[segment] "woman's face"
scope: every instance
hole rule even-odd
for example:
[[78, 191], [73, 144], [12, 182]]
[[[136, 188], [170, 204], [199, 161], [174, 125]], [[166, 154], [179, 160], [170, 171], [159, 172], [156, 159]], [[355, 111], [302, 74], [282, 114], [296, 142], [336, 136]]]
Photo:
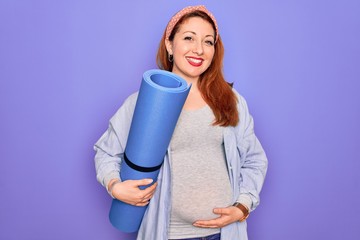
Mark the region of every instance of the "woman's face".
[[173, 67], [172, 72], [179, 75], [189, 82], [193, 82], [198, 80], [200, 75], [207, 70], [211, 63], [215, 52], [214, 45], [215, 43], [214, 30], [211, 24], [207, 21], [199, 17], [191, 17], [183, 22], [175, 34], [173, 41], [166, 40], [166, 47], [168, 52], [173, 55]]

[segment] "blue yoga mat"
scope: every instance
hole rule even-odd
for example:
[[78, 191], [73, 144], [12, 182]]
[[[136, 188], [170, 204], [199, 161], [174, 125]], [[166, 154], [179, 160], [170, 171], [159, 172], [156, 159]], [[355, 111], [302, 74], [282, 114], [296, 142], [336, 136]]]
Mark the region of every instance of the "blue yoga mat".
[[[120, 176], [123, 181], [131, 179], [136, 180], [146, 178], [150, 178], [156, 181], [162, 163], [168, 147], [179, 116], [186, 99], [191, 88], [184, 79], [168, 71], [155, 69], [144, 72], [139, 92], [125, 150], [125, 160], [121, 162], [121, 171]], [[147, 207], [140, 207], [127, 204], [118, 200], [114, 199], [111, 206], [109, 217], [113, 226], [124, 232], [135, 232], [139, 229], [142, 219]]]

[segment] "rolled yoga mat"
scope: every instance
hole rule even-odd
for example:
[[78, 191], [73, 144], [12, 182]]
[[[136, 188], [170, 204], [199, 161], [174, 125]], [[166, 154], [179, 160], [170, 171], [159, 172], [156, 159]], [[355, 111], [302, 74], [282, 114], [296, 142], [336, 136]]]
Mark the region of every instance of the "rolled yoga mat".
[[[191, 87], [187, 83], [184, 79], [168, 71], [155, 69], [144, 72], [129, 132], [127, 143], [125, 150], [124, 159], [121, 163], [121, 168], [120, 177], [122, 181], [129, 180], [137, 180], [145, 178], [150, 178], [156, 181], [161, 166], [178, 119]], [[113, 199], [109, 216], [111, 224], [122, 232], [136, 232], [139, 228], [147, 206], [143, 207], [135, 206], [127, 204], [116, 199]]]

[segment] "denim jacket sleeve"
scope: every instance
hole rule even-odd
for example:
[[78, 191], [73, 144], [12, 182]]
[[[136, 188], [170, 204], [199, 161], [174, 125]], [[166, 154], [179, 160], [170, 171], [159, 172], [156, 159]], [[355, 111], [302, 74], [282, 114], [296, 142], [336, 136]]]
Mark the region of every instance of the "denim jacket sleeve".
[[237, 92], [239, 103], [240, 124], [235, 128], [236, 134], [237, 149], [240, 157], [240, 174], [239, 178], [240, 192], [240, 196], [244, 194], [248, 195], [251, 198], [252, 202], [251, 210], [254, 210], [259, 204], [260, 199], [259, 195], [267, 172], [268, 161], [265, 153], [254, 131], [254, 122], [252, 117], [249, 112], [247, 104], [244, 98], [240, 95]]
[[137, 96], [137, 92], [128, 97], [123, 104], [109, 121], [109, 126], [107, 130], [94, 145], [94, 149], [96, 152], [94, 160], [95, 160], [95, 166], [97, 179], [103, 186], [107, 188], [109, 181], [114, 178], [120, 178], [119, 171], [120, 173], [120, 163], [123, 158], [124, 153], [127, 139], [136, 102]]

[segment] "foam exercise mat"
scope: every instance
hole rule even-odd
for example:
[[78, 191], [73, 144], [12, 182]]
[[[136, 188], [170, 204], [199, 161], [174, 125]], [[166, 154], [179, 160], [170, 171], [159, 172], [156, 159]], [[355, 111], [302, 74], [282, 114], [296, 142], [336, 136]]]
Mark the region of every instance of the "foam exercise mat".
[[[187, 83], [184, 79], [168, 71], [155, 69], [144, 72], [139, 92], [125, 150], [125, 156], [121, 163], [121, 170], [120, 177], [122, 181], [131, 179], [136, 180], [147, 178], [151, 178], [156, 182], [158, 174], [168, 147], [179, 116], [191, 87]], [[109, 215], [110, 221], [114, 227], [124, 232], [135, 232], [139, 229], [142, 219], [147, 207], [140, 207], [127, 204], [118, 200], [114, 199], [112, 203]]]

